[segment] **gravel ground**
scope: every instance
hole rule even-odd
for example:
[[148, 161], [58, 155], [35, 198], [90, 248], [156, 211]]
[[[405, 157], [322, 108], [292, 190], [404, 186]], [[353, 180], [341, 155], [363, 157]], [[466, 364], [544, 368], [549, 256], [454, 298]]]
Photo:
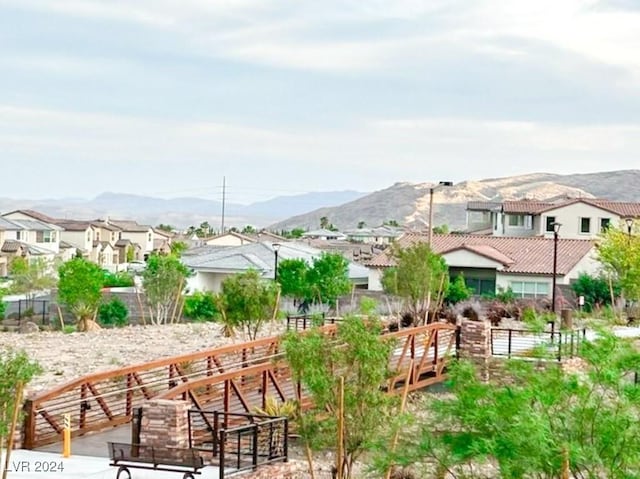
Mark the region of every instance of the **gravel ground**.
[[[27, 395], [32, 395], [59, 386], [84, 375], [150, 361], [156, 359], [195, 352], [243, 341], [243, 337], [238, 335], [234, 338], [223, 337], [220, 325], [213, 323], [191, 323], [156, 326], [132, 326], [114, 329], [105, 329], [88, 333], [41, 332], [29, 334], [12, 333], [6, 332], [0, 333], [0, 349], [10, 348], [24, 350], [41, 365], [44, 371], [29, 384]], [[260, 336], [264, 337], [278, 334], [285, 329], [282, 323], [268, 325], [261, 331]]]

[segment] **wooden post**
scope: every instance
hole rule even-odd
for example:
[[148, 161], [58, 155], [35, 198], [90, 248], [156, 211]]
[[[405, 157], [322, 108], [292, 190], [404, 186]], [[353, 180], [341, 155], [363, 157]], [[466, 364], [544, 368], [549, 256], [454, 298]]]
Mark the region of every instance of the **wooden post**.
[[14, 405], [11, 424], [8, 431], [8, 437], [4, 468], [2, 475], [2, 479], [6, 479], [9, 471], [10, 457], [14, 441], [14, 435], [18, 419], [19, 412], [22, 406], [22, 399], [24, 384], [21, 382], [17, 382], [14, 400]]
[[562, 464], [562, 468], [561, 477], [563, 479], [571, 479], [570, 478], [569, 455], [568, 450], [565, 446], [562, 451], [563, 460]]
[[138, 288], [136, 288], [136, 296], [142, 318], [143, 325], [146, 325], [146, 321], [145, 316], [144, 307], [143, 307]]
[[61, 331], [64, 331], [65, 326], [64, 319], [61, 309], [59, 305], [60, 304], [56, 304], [57, 309], [61, 326]]
[[182, 290], [183, 288], [184, 278], [181, 278], [180, 281], [172, 313], [170, 321], [171, 325], [175, 322], [175, 318], [178, 306], [179, 301], [180, 302]]
[[344, 379], [343, 375], [340, 379], [339, 399], [338, 418], [338, 438], [336, 458], [337, 478], [335, 479], [343, 479], [343, 467], [344, 445]]
[[[402, 414], [406, 408], [406, 404], [409, 391], [410, 379], [411, 372], [414, 367], [414, 361], [415, 360], [411, 359], [410, 364], [405, 381], [402, 396], [400, 410], [400, 414]], [[397, 447], [397, 443], [399, 439], [399, 431], [396, 431], [393, 438], [390, 451], [393, 453]], [[390, 479], [392, 469], [390, 466], [385, 476], [385, 479]]]

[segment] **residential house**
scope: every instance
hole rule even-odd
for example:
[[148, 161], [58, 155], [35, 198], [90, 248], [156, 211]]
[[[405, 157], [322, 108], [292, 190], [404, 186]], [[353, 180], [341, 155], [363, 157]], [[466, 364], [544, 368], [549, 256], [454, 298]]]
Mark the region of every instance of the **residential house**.
[[217, 235], [212, 237], [203, 239], [204, 245], [211, 246], [240, 246], [246, 244], [256, 243], [257, 239], [237, 232], [229, 231], [222, 234]]
[[307, 239], [333, 240], [346, 240], [347, 236], [341, 232], [324, 229], [319, 229], [306, 232], [302, 234], [302, 238]]
[[112, 220], [108, 219], [104, 221], [111, 226], [118, 228], [119, 232], [118, 238], [114, 240], [111, 240], [113, 244], [119, 239], [128, 239], [133, 243], [137, 243], [141, 248], [145, 260], [154, 250], [154, 229], [148, 225], [141, 225], [134, 221], [126, 220]]
[[[450, 235], [433, 235], [432, 250], [443, 257], [448, 265], [451, 279], [462, 273], [468, 286], [472, 287], [476, 294], [496, 293], [499, 287], [504, 289], [511, 288], [518, 297], [551, 297], [552, 288], [554, 249], [554, 239], [542, 237], [503, 237], [493, 236], [448, 234]], [[590, 240], [559, 238], [557, 247], [556, 285], [569, 284], [582, 273], [595, 274], [599, 271], [600, 265], [596, 259], [594, 242]], [[370, 269], [369, 289], [382, 290], [381, 280], [384, 269], [394, 265], [393, 259], [387, 251], [378, 255], [366, 264]], [[408, 247], [418, 243], [428, 241], [428, 235], [411, 233], [405, 235], [396, 242], [401, 247]]]
[[171, 245], [174, 234], [163, 230], [153, 228], [153, 251], [163, 254], [167, 254], [171, 252]]
[[635, 220], [640, 219], [640, 203], [618, 202], [600, 199], [580, 198], [569, 199], [564, 198], [554, 201], [525, 200], [513, 201], [506, 201], [502, 203], [486, 202], [470, 202], [467, 206], [467, 228], [469, 232], [489, 234], [496, 236], [527, 237], [540, 236], [553, 237], [555, 223], [561, 224], [559, 235], [564, 238], [579, 239], [592, 239], [597, 237], [602, 231], [610, 226], [618, 227], [628, 218]]
[[58, 255], [51, 250], [41, 247], [37, 245], [28, 243], [19, 238], [29, 238], [28, 234], [33, 232], [29, 230], [25, 230], [25, 226], [18, 221], [13, 221], [0, 217], [0, 276], [7, 276], [11, 260], [16, 257], [32, 258], [33, 257], [42, 258], [47, 261], [53, 261]]
[[[188, 280], [188, 287], [190, 291], [220, 291], [222, 281], [229, 276], [238, 273], [247, 271], [251, 269], [259, 271], [266, 278], [274, 278], [276, 255], [273, 242], [259, 242], [224, 248], [213, 246], [203, 247], [185, 252], [182, 258], [183, 263], [195, 272]], [[322, 251], [297, 242], [282, 242], [278, 250], [278, 259], [302, 259], [311, 264], [313, 260], [321, 255]], [[356, 287], [367, 288], [369, 272], [366, 267], [353, 263], [349, 263], [349, 278]]]
[[120, 264], [119, 251], [115, 245], [108, 241], [95, 241], [93, 251], [95, 255], [94, 261], [103, 268], [112, 271], [117, 271], [118, 267], [117, 265]]
[[57, 225], [63, 229], [60, 233], [61, 242], [65, 242], [75, 246], [80, 253], [85, 257], [89, 258], [93, 257], [94, 242], [96, 235], [96, 230], [90, 221], [64, 220], [55, 220]]
[[389, 244], [402, 235], [404, 231], [403, 228], [399, 228], [386, 225], [382, 225], [374, 228], [360, 228], [349, 230], [345, 230], [344, 233], [349, 241], [368, 244], [387, 245]]
[[51, 218], [31, 210], [16, 210], [2, 215], [2, 217], [17, 226], [17, 228], [8, 230], [5, 236], [5, 240], [13, 240], [28, 244], [42, 250], [49, 252], [55, 256], [60, 253], [60, 237], [59, 233], [62, 229], [53, 223]]

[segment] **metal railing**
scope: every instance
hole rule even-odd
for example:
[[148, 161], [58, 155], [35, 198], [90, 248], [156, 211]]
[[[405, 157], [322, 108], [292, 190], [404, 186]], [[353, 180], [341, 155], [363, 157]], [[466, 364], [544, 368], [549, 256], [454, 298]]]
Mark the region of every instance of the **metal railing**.
[[578, 353], [581, 344], [586, 338], [586, 329], [565, 331], [555, 331], [553, 328], [549, 331], [536, 332], [527, 330], [500, 328], [491, 328], [491, 350], [492, 356], [500, 356], [524, 358], [555, 359], [559, 361], [563, 359], [575, 357]]
[[211, 453], [214, 462], [219, 468], [220, 479], [233, 476], [246, 471], [255, 470], [260, 466], [276, 462], [286, 462], [288, 458], [288, 419], [284, 417], [278, 417], [250, 414], [227, 413], [219, 411], [207, 411], [192, 409], [189, 413], [189, 448]]

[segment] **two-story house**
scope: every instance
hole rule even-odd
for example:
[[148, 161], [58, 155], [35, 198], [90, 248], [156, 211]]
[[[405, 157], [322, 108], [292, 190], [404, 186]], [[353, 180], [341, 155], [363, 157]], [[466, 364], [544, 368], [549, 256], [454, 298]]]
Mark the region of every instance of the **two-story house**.
[[124, 220], [114, 220], [106, 219], [105, 223], [118, 229], [118, 239], [123, 240], [129, 240], [131, 243], [139, 245], [144, 258], [145, 260], [154, 250], [154, 237], [155, 239], [154, 229], [148, 225], [139, 225], [136, 221]]
[[382, 225], [374, 228], [360, 228], [349, 230], [345, 230], [344, 233], [349, 241], [354, 242], [367, 244], [388, 245], [403, 234], [403, 228], [394, 227], [386, 225]]
[[40, 213], [30, 210], [16, 210], [2, 215], [2, 217], [17, 226], [17, 228], [6, 231], [5, 240], [12, 240], [24, 243], [35, 247], [50, 253], [54, 256], [60, 254], [60, 234], [61, 228], [53, 223], [53, 219]]
[[471, 233], [482, 233], [494, 236], [517, 237], [554, 236], [554, 224], [561, 224], [559, 233], [562, 238], [579, 239], [594, 239], [604, 230], [610, 226], [619, 227], [628, 219], [640, 221], [640, 203], [618, 202], [608, 200], [583, 198], [557, 200], [555, 201], [521, 200], [517, 201], [506, 201], [502, 203], [486, 202], [470, 202], [467, 207], [467, 230]]

